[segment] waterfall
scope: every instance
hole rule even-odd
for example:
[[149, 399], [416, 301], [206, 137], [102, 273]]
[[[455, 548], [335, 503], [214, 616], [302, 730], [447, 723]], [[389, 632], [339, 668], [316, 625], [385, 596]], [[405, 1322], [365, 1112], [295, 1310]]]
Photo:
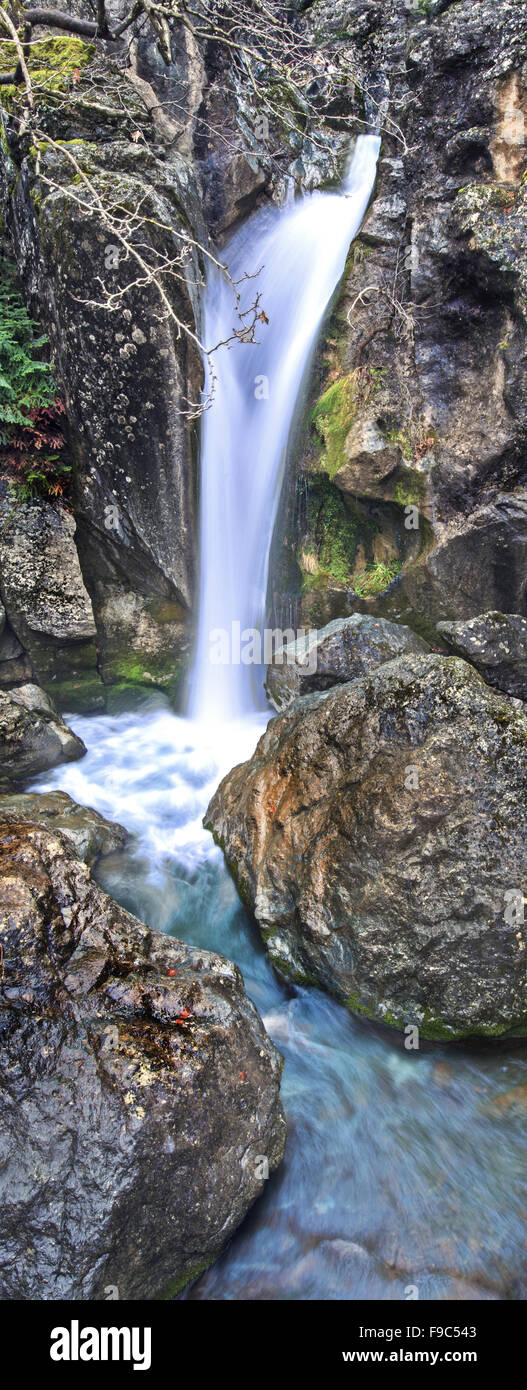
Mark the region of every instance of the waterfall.
[[[237, 719], [262, 706], [262, 667], [241, 661], [236, 646], [248, 630], [261, 631], [264, 624], [270, 548], [296, 402], [324, 314], [342, 275], [349, 246], [360, 227], [373, 188], [380, 138], [369, 134], [358, 138], [349, 170], [338, 192], [315, 192], [282, 209], [266, 209], [255, 214], [232, 238], [224, 259], [235, 282], [262, 267], [260, 274], [243, 285], [241, 309], [249, 308], [258, 290], [268, 323], [258, 322], [257, 343], [241, 343], [219, 348], [216, 358], [217, 385], [213, 405], [204, 415], [202, 438], [200, 531], [201, 564], [198, 631], [189, 712], [193, 718], [217, 724]], [[232, 289], [219, 271], [209, 277], [204, 306], [205, 341], [210, 345], [227, 339], [233, 327]], [[229, 644], [230, 660], [218, 663], [220, 632]]]

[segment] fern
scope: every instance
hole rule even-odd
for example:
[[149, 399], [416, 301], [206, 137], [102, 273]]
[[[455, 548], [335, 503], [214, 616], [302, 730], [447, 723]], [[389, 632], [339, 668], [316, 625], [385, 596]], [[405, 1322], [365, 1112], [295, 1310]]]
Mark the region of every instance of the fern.
[[[39, 355], [48, 342], [46, 335], [39, 333], [28, 314], [21, 296], [13, 283], [12, 276], [8, 272], [5, 279], [0, 284], [0, 423], [31, 425], [30, 413], [32, 409], [51, 405], [56, 395], [56, 387], [51, 366], [48, 361], [43, 361]], [[12, 403], [16, 401], [16, 412]]]
[[57, 389], [51, 364], [41, 356], [48, 343], [48, 338], [38, 330], [30, 318], [14, 281], [14, 271], [8, 267], [0, 284], [0, 470], [18, 496], [25, 501], [39, 495], [56, 500], [65, 494], [71, 468], [62, 462], [59, 452], [65, 446], [60, 419], [64, 414], [64, 405], [57, 395]]

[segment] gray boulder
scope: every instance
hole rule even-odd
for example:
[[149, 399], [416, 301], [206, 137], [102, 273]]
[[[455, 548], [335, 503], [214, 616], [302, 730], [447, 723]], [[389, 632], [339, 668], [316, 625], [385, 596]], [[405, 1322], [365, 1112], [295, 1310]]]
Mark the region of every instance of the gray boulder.
[[73, 761], [83, 756], [86, 751], [84, 744], [61, 719], [48, 696], [37, 685], [27, 683], [8, 690], [0, 690], [0, 789], [7, 790], [62, 762]]
[[503, 613], [495, 611], [482, 614], [466, 622], [440, 622], [436, 627], [453, 651], [475, 665], [487, 683], [515, 697], [527, 700], [527, 619], [516, 613]]
[[223, 957], [191, 947], [151, 930], [120, 908], [96, 885], [63, 836], [25, 823], [0, 828], [0, 872], [5, 880], [0, 923], [6, 978], [0, 997], [3, 1115], [0, 1145], [0, 1294], [5, 1300], [103, 1299], [109, 1296], [136, 1300], [175, 1292], [219, 1255], [283, 1155], [285, 1127], [279, 1096], [281, 1061], [245, 991], [240, 971]]
[[121, 824], [107, 820], [95, 810], [78, 804], [64, 791], [45, 792], [0, 794], [0, 823], [32, 822], [52, 831], [62, 833], [80, 859], [87, 864], [93, 864], [99, 856], [111, 853], [123, 846], [129, 834]]
[[487, 687], [472, 667], [455, 657], [405, 655], [364, 677], [323, 694], [308, 696], [269, 724], [251, 760], [232, 771], [220, 785], [205, 816], [260, 927], [275, 966], [295, 980], [319, 983], [354, 1011], [402, 1029], [416, 1024], [425, 1038], [451, 1040], [474, 1035], [486, 1037], [527, 1032], [527, 985], [522, 901], [527, 888], [527, 719], [524, 708]]
[[266, 692], [275, 709], [279, 711], [300, 696], [316, 691], [325, 690], [365, 674], [379, 664], [389, 661], [406, 652], [426, 653], [428, 645], [405, 626], [369, 615], [355, 613], [347, 618], [337, 619], [318, 630], [314, 629], [294, 643], [286, 644], [275, 653], [273, 662], [267, 669]]

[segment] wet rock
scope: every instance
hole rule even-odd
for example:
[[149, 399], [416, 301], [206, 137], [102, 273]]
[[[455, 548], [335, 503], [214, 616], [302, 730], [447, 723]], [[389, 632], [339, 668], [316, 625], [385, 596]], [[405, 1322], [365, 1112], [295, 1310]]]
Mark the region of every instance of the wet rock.
[[118, 823], [109, 821], [93, 809], [78, 804], [64, 791], [39, 793], [17, 793], [0, 795], [0, 822], [5, 824], [31, 822], [51, 831], [61, 833], [72, 845], [78, 858], [91, 866], [100, 855], [112, 853], [123, 846], [129, 836], [127, 830]]
[[304, 699], [270, 723], [251, 760], [228, 774], [211, 802], [205, 821], [222, 847], [244, 898], [253, 910], [275, 966], [295, 980], [319, 983], [356, 1012], [403, 1029], [411, 1023], [431, 1040], [527, 1032], [527, 992], [523, 903], [527, 880], [527, 718], [521, 705], [488, 688], [471, 666], [454, 657], [405, 655], [346, 685]]
[[48, 696], [36, 685], [29, 683], [7, 690], [0, 690], [0, 788], [6, 790], [62, 762], [68, 762], [82, 757], [86, 750], [82, 742], [61, 719]]
[[404, 228], [407, 208], [405, 200], [396, 193], [388, 197], [375, 199], [366, 217], [361, 233], [363, 240], [370, 245], [396, 244], [399, 240], [401, 231], [401, 222]]
[[454, 652], [472, 663], [480, 672], [485, 682], [515, 697], [527, 700], [527, 619], [517, 613], [488, 612], [465, 622], [440, 622], [437, 627], [443, 638]]
[[327, 689], [368, 673], [375, 666], [391, 660], [405, 652], [426, 653], [428, 646], [407, 627], [368, 615], [354, 614], [350, 618], [336, 620], [319, 630], [314, 630], [295, 642], [284, 646], [275, 653], [274, 662], [267, 669], [266, 692], [276, 710], [280, 711], [300, 696]]
[[[489, 609], [526, 613], [521, 509], [526, 487], [527, 398], [525, 365], [527, 348], [527, 279], [524, 249], [527, 230], [525, 11], [502, 0], [420, 6], [398, 0], [373, 0], [352, 6], [352, 19], [343, 30], [334, 6], [321, 0], [305, 14], [312, 37], [322, 34], [364, 74], [365, 103], [391, 89], [395, 70], [399, 75], [400, 124], [406, 150], [393, 129], [388, 105], [374, 198], [350, 255], [318, 361], [304, 435], [297, 448], [297, 497], [307, 487], [316, 505], [320, 471], [326, 471], [335, 491], [347, 474], [329, 464], [325, 439], [317, 437], [317, 411], [325, 392], [356, 377], [353, 410], [356, 433], [373, 422], [385, 441], [399, 447], [408, 472], [375, 476], [372, 460], [382, 461], [382, 450], [360, 449], [350, 472], [348, 534], [367, 549], [370, 533], [352, 499], [369, 497], [379, 505], [369, 519], [386, 540], [399, 527], [400, 588], [420, 619], [432, 622], [470, 617]], [[314, 592], [301, 561], [309, 536], [309, 507], [293, 506], [284, 550], [298, 557], [300, 623], [309, 619]], [[332, 572], [317, 576], [316, 606], [335, 615], [355, 609], [352, 564], [340, 580], [346, 592], [339, 611], [332, 602]], [[408, 533], [400, 511], [407, 503], [419, 509], [419, 529]], [[334, 416], [334, 435], [342, 451], [349, 432], [348, 420]], [[371, 608], [392, 617], [391, 596], [378, 592]]]
[[105, 685], [120, 686], [123, 690], [131, 685], [150, 687], [163, 690], [174, 699], [177, 695], [186, 666], [189, 641], [186, 625], [187, 616], [183, 607], [174, 600], [143, 596], [112, 583], [96, 582], [98, 634], [98, 666]]
[[248, 213], [254, 205], [258, 194], [261, 193], [266, 183], [266, 177], [253, 154], [240, 152], [229, 158], [223, 181], [222, 190], [224, 202], [224, 212], [218, 223], [217, 231], [222, 232], [242, 216]]
[[457, 518], [445, 531], [436, 547], [407, 569], [401, 580], [402, 586], [412, 605], [430, 621], [470, 619], [484, 611], [515, 611], [520, 614], [527, 609], [527, 490], [519, 489], [513, 494], [500, 493], [491, 502], [476, 509], [466, 520]]
[[0, 1178], [0, 1286], [5, 1299], [105, 1299], [111, 1291], [122, 1299], [150, 1298], [182, 1286], [216, 1258], [265, 1185], [265, 1172], [275, 1169], [283, 1154], [285, 1128], [279, 1097], [281, 1061], [244, 989], [240, 971], [223, 957], [191, 947], [149, 929], [120, 908], [97, 887], [63, 836], [26, 824], [10, 824], [0, 830], [0, 868], [5, 884], [0, 920], [6, 977], [0, 997], [3, 1112]]

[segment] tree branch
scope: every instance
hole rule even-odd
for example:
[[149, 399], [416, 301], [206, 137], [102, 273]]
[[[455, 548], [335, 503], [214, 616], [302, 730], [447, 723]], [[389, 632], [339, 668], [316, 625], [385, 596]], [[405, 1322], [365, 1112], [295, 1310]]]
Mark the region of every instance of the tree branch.
[[37, 7], [23, 10], [23, 19], [32, 25], [42, 25], [46, 27], [61, 29], [87, 37], [95, 38], [100, 31], [98, 21], [85, 20], [58, 10]]

